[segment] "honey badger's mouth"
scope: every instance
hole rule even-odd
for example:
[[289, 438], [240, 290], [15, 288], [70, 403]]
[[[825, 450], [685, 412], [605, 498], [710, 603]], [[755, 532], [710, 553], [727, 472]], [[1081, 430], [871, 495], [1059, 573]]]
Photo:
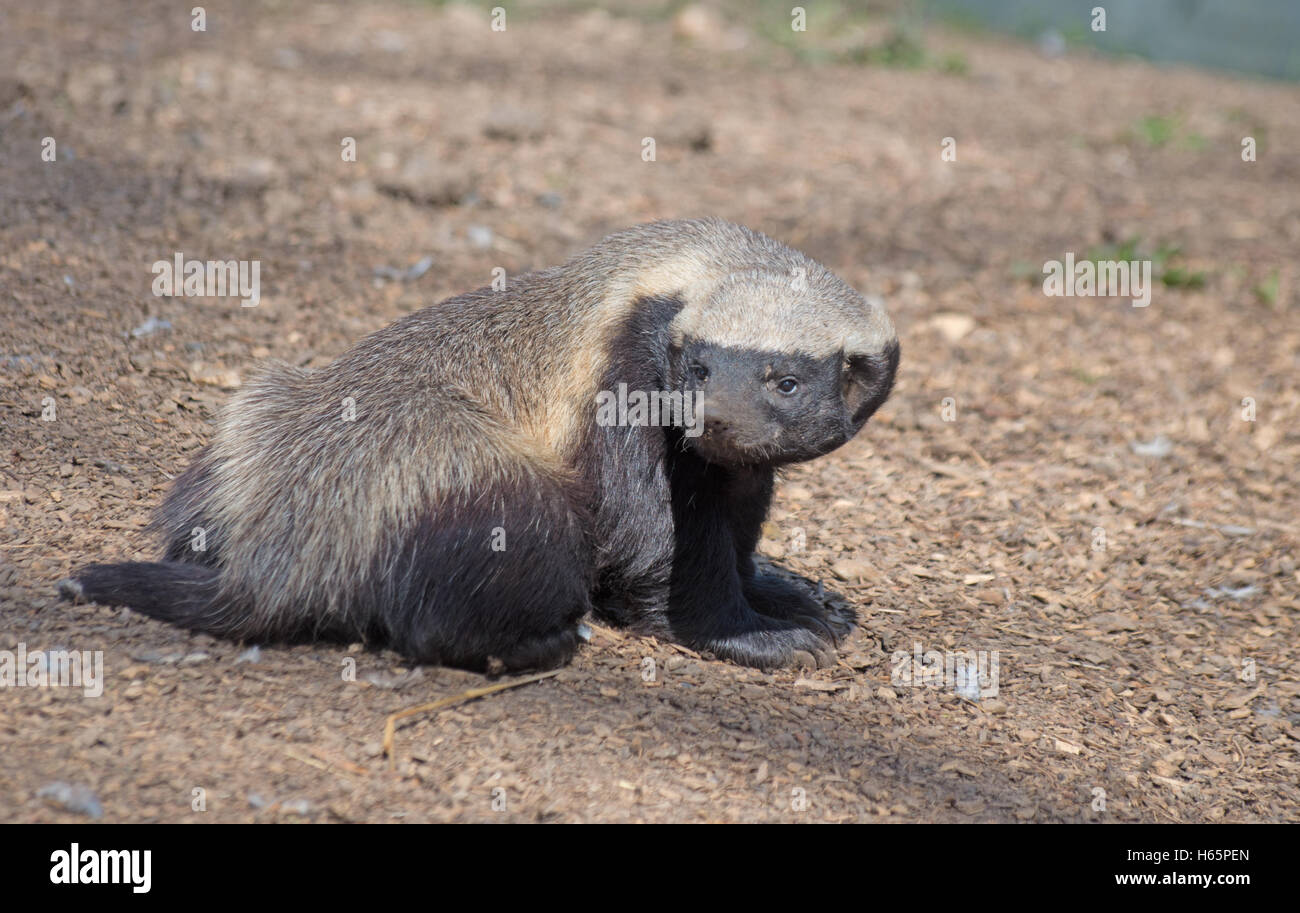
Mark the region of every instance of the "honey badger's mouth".
[[706, 461], [726, 465], [764, 465], [779, 460], [785, 449], [782, 445], [782, 429], [778, 424], [749, 422], [735, 412], [719, 408], [711, 411], [706, 397], [703, 406], [695, 419], [697, 424], [693, 432], [689, 431], [684, 435], [686, 446]]
[[700, 438], [688, 439], [685, 447], [707, 462], [723, 465], [763, 465], [771, 461], [772, 450], [764, 446], [750, 447], [738, 446], [735, 442], [719, 433], [706, 431]]
[[769, 424], [762, 430], [735, 426], [720, 418], [715, 424], [706, 421], [702, 423], [702, 433], [695, 437], [683, 437], [683, 447], [690, 450], [707, 462], [725, 466], [776, 466], [810, 460], [832, 451], [847, 441], [850, 435], [835, 430], [808, 440], [799, 440], [778, 424]]

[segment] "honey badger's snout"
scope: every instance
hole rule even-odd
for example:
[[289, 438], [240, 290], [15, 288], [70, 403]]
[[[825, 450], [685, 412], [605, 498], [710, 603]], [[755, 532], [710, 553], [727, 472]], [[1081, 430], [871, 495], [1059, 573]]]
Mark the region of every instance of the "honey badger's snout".
[[778, 412], [764, 395], [765, 369], [752, 354], [700, 346], [689, 353], [686, 373], [686, 391], [696, 405], [695, 426], [704, 443], [719, 455], [726, 451], [738, 453], [753, 449], [776, 446], [781, 432]]
[[781, 429], [775, 422], [767, 421], [748, 403], [738, 403], [733, 399], [711, 402], [706, 397], [700, 405], [696, 420], [702, 444], [708, 446], [720, 462], [728, 462], [724, 458], [727, 452], [732, 452], [736, 462], [747, 462], [742, 457], [748, 453], [757, 453], [776, 448], [779, 444]]

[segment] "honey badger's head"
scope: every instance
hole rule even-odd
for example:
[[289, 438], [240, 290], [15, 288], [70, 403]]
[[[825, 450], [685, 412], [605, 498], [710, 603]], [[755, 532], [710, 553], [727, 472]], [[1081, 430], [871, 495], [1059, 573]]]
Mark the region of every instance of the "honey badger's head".
[[670, 387], [685, 394], [699, 394], [695, 436], [685, 435], [686, 445], [707, 461], [721, 464], [776, 465], [812, 459], [838, 447], [853, 437], [891, 393], [900, 350], [893, 327], [879, 302], [865, 298], [816, 263], [807, 261], [792, 268], [792, 275], [760, 270], [733, 274], [688, 300], [671, 325], [669, 361]]

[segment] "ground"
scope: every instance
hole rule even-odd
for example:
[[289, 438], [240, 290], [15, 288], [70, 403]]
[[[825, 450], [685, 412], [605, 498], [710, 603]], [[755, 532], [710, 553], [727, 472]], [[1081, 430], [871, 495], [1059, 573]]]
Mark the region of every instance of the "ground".
[[[0, 687], [0, 821], [224, 821], [1296, 821], [1300, 815], [1297, 565], [1300, 329], [1294, 260], [1300, 241], [1300, 91], [1296, 86], [1073, 53], [1063, 56], [968, 31], [895, 32], [890, 17], [818, 20], [792, 34], [787, 10], [767, 4], [613, 13], [576, 6], [511, 8], [505, 31], [492, 30], [490, 5], [277, 2], [208, 5], [205, 32], [176, 3], [90, 4], [51, 0], [0, 11], [0, 649], [102, 651], [105, 685], [98, 699], [71, 688]], [[353, 645], [260, 649], [188, 634], [120, 609], [58, 602], [55, 582], [84, 562], [155, 554], [142, 528], [165, 488], [205, 441], [228, 392], [267, 358], [319, 366], [401, 314], [507, 274], [556, 263], [612, 230], [649, 219], [706, 214], [738, 220], [800, 248], [888, 303], [903, 344], [897, 393], [854, 443], [787, 474], [765, 535], [764, 555], [858, 612], [862, 626], [829, 670], [758, 672], [601, 627], [558, 676], [401, 721], [389, 763], [381, 749], [386, 715], [492, 682]], [[1146, 308], [1119, 297], [1048, 297], [1042, 265], [1065, 256], [1153, 260], [1159, 277]], [[190, 258], [260, 260], [261, 301], [154, 296], [152, 265], [179, 252]], [[997, 693], [912, 685], [897, 676], [911, 652], [997, 651]]]

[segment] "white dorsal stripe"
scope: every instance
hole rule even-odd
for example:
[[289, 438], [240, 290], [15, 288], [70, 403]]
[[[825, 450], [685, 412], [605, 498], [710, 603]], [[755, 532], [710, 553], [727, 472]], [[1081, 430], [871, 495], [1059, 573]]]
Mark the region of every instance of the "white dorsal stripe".
[[720, 345], [823, 357], [842, 352], [846, 355], [879, 354], [896, 339], [894, 328], [879, 299], [863, 296], [818, 262], [760, 233], [720, 220], [710, 219], [645, 226], [639, 232], [640, 245], [624, 255], [606, 282], [605, 297], [611, 312], [620, 312], [637, 298], [680, 294], [685, 305], [670, 327], [675, 344], [691, 337]]

